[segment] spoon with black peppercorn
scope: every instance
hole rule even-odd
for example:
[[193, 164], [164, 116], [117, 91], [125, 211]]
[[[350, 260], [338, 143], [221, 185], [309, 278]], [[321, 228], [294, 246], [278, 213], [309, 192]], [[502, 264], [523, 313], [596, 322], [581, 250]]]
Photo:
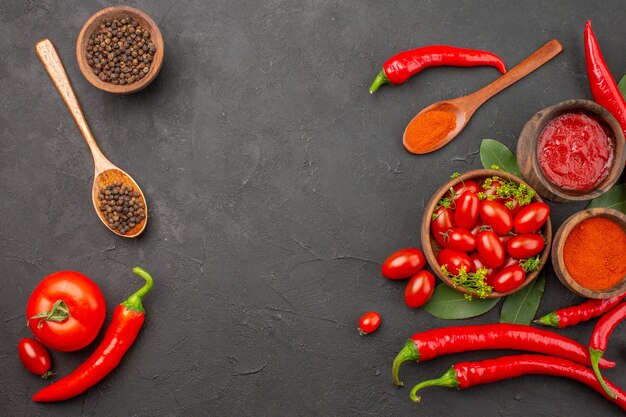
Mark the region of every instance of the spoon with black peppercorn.
[[98, 146], [90, 130], [57, 52], [50, 40], [44, 39], [36, 44], [36, 50], [39, 57], [71, 113], [90, 149], [94, 162], [94, 178], [92, 190], [92, 201], [95, 209], [100, 219], [113, 233], [126, 238], [135, 238], [143, 232], [147, 223], [147, 207], [143, 193], [137, 183], [124, 171], [115, 165], [106, 158]]

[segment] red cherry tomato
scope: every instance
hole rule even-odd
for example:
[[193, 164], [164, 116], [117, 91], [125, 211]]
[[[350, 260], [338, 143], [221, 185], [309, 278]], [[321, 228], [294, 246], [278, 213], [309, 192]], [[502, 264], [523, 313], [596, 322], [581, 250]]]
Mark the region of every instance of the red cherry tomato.
[[454, 186], [453, 188], [455, 195], [454, 199], [456, 202], [463, 192], [467, 191], [471, 191], [477, 194], [481, 191], [479, 185], [474, 181], [470, 180], [466, 180]]
[[437, 260], [440, 266], [446, 265], [448, 271], [454, 275], [458, 275], [460, 269], [465, 268], [466, 271], [470, 271], [472, 263], [469, 257], [466, 253], [461, 252], [446, 248], [443, 248], [437, 255]]
[[425, 270], [422, 270], [413, 276], [407, 284], [404, 295], [406, 305], [412, 308], [418, 308], [425, 304], [431, 297], [434, 291], [435, 285], [435, 279], [432, 273]]
[[51, 367], [51, 358], [46, 348], [37, 340], [30, 338], [23, 338], [18, 343], [18, 354], [22, 363], [26, 369], [34, 374], [46, 377]]
[[499, 235], [504, 235], [511, 231], [513, 224], [513, 219], [510, 211], [502, 204], [495, 201], [485, 200], [481, 202], [479, 212], [481, 220], [493, 228], [494, 232]]
[[499, 235], [499, 239], [503, 245], [504, 248], [506, 248], [509, 240], [515, 236], [508, 234], [500, 236]]
[[505, 207], [510, 211], [513, 218], [518, 214], [521, 209], [521, 207], [516, 199], [512, 198], [510, 198], [504, 203]]
[[474, 253], [470, 255], [470, 259], [472, 263], [471, 272], [475, 272], [481, 268], [486, 268], [487, 272], [485, 277], [488, 284], [491, 285], [490, 280], [494, 277], [497, 272], [497, 268], [491, 268], [485, 265], [478, 253]]
[[394, 280], [404, 279], [413, 275], [423, 269], [426, 263], [426, 260], [421, 250], [414, 248], [406, 248], [397, 251], [390, 255], [384, 262], [382, 266], [382, 273], [386, 278]]
[[465, 229], [459, 228], [454, 228], [449, 230], [445, 237], [445, 246], [451, 249], [462, 252], [470, 252], [474, 250], [476, 246], [476, 237], [469, 231]]
[[471, 229], [471, 233], [475, 236], [477, 236], [479, 232], [483, 230], [484, 226], [485, 227], [489, 228], [489, 226], [487, 225], [479, 219], [479, 220], [475, 226]]
[[483, 191], [485, 195], [489, 197], [490, 196], [497, 195], [497, 191], [500, 186], [502, 185], [500, 181], [494, 180], [493, 180], [488, 188], [485, 189], [483, 186]]
[[440, 246], [445, 246], [445, 241], [443, 235], [445, 233], [450, 229], [455, 227], [454, 216], [454, 210], [444, 207], [440, 207], [434, 211], [434, 218], [431, 222], [431, 233]]
[[[60, 271], [45, 277], [34, 290], [28, 301], [26, 312], [28, 320], [28, 325], [36, 338], [49, 348], [66, 352], [78, 350], [86, 346], [94, 340], [103, 324], [106, 312], [106, 304], [102, 293], [96, 284], [85, 276], [77, 272], [69, 271]], [[54, 311], [54, 316], [48, 319], [44, 317]], [[67, 309], [67, 313], [62, 312]]]
[[477, 251], [486, 266], [494, 268], [497, 268], [501, 266], [504, 260], [505, 252], [503, 246], [495, 232], [486, 230], [479, 233], [477, 239]]
[[514, 220], [514, 228], [520, 233], [531, 233], [539, 230], [545, 223], [549, 217], [550, 211], [550, 207], [546, 204], [542, 202], [535, 202], [525, 207], [521, 208]]
[[377, 330], [380, 325], [381, 321], [381, 317], [379, 313], [374, 311], [363, 314], [359, 321], [358, 330], [360, 335], [364, 336]]
[[508, 292], [513, 290], [520, 286], [524, 281], [526, 276], [524, 270], [518, 265], [513, 265], [508, 267], [501, 270], [495, 277], [493, 281], [492, 285], [495, 291], [500, 292]]
[[465, 229], [470, 230], [475, 226], [478, 219], [478, 215], [480, 202], [477, 194], [471, 191], [464, 191], [456, 202], [456, 207], [454, 215], [455, 222], [458, 227]]
[[512, 257], [511, 255], [507, 254], [505, 257], [503, 264], [501, 265], [501, 269], [505, 268], [512, 265], [519, 265], [520, 260]]
[[545, 242], [542, 236], [534, 234], [524, 234], [513, 237], [507, 244], [507, 252], [513, 257], [519, 259], [525, 259], [536, 255], [542, 251], [545, 246]]

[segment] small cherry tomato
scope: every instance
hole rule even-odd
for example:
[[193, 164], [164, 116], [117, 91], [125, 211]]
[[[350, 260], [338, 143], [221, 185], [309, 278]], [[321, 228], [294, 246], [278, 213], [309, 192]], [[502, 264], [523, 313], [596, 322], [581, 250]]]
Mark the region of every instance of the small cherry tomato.
[[445, 242], [443, 235], [445, 233], [450, 229], [455, 227], [454, 218], [454, 210], [449, 208], [439, 207], [434, 212], [433, 220], [431, 222], [431, 233], [440, 246], [444, 246]]
[[25, 368], [32, 373], [46, 378], [52, 374], [49, 371], [51, 367], [51, 358], [45, 346], [35, 339], [29, 338], [23, 338], [18, 343], [18, 354]]
[[511, 231], [513, 224], [513, 219], [510, 211], [502, 204], [495, 201], [485, 200], [481, 202], [479, 212], [481, 220], [493, 228], [494, 232], [499, 235], [504, 235]]
[[453, 228], [448, 231], [445, 235], [445, 247], [458, 251], [463, 252], [470, 252], [474, 250], [476, 246], [476, 237], [469, 231], [465, 229], [459, 228]]
[[364, 336], [377, 330], [380, 325], [381, 321], [381, 317], [379, 313], [374, 311], [363, 314], [359, 321], [358, 330], [360, 335]]
[[465, 268], [465, 271], [470, 271], [472, 263], [469, 257], [466, 253], [461, 252], [446, 248], [443, 248], [437, 255], [437, 260], [440, 266], [446, 265], [447, 271], [454, 275], [458, 275], [461, 268]]
[[425, 304], [431, 297], [434, 291], [435, 285], [435, 279], [433, 274], [425, 270], [422, 270], [413, 276], [407, 284], [404, 295], [406, 305], [412, 308], [418, 308]]
[[499, 239], [503, 245], [504, 248], [506, 248], [509, 240], [515, 236], [508, 234], [500, 236], [499, 235]]
[[499, 187], [502, 185], [500, 181], [496, 180], [492, 180], [490, 185], [486, 188], [484, 182], [482, 188], [484, 193], [487, 197], [495, 195], [497, 195], [497, 191]]
[[423, 269], [426, 263], [426, 260], [421, 250], [414, 248], [406, 248], [397, 251], [390, 255], [384, 262], [382, 266], [382, 273], [386, 278], [394, 280], [404, 279], [413, 275]]
[[514, 228], [520, 233], [531, 233], [539, 230], [545, 223], [549, 217], [550, 211], [550, 207], [546, 204], [542, 202], [535, 202], [521, 209], [514, 220]]
[[486, 268], [487, 272], [485, 277], [488, 284], [489, 284], [491, 279], [494, 277], [497, 272], [497, 268], [491, 268], [485, 265], [478, 253], [474, 253], [470, 255], [470, 259], [472, 262], [472, 266], [470, 270], [471, 272], [475, 272], [481, 268]]
[[493, 281], [492, 285], [495, 291], [500, 292], [508, 292], [513, 290], [520, 286], [524, 281], [526, 276], [524, 270], [518, 265], [512, 265], [501, 270], [495, 277]]
[[518, 214], [521, 209], [521, 207], [516, 199], [512, 198], [509, 198], [504, 204], [506, 208], [510, 211], [513, 218]]
[[511, 255], [507, 254], [505, 257], [503, 264], [501, 266], [502, 269], [512, 265], [519, 265], [520, 260], [512, 257]]
[[454, 186], [453, 188], [455, 195], [454, 199], [456, 202], [463, 192], [467, 191], [471, 191], [477, 194], [481, 191], [479, 184], [474, 181], [470, 180], [466, 180]]
[[103, 324], [106, 313], [106, 305], [103, 294], [97, 285], [83, 274], [71, 271], [61, 271], [49, 275], [42, 280], [34, 290], [28, 301], [26, 311], [29, 327], [37, 339], [49, 348], [66, 352], [78, 350], [88, 345], [94, 340]]
[[504, 248], [495, 232], [486, 230], [479, 233], [477, 237], [477, 250], [480, 257], [486, 266], [494, 268], [498, 268], [503, 264], [505, 253]]
[[545, 246], [545, 242], [542, 236], [534, 234], [521, 234], [510, 239], [507, 245], [507, 251], [513, 258], [524, 259], [534, 256], [541, 252]]
[[475, 225], [478, 219], [480, 201], [476, 193], [469, 191], [464, 191], [456, 202], [456, 207], [454, 215], [455, 222], [458, 227], [468, 230], [471, 230]]
[[489, 228], [489, 226], [487, 225], [479, 219], [479, 220], [475, 226], [471, 229], [471, 233], [475, 236], [477, 236], [479, 232], [483, 230], [485, 228]]

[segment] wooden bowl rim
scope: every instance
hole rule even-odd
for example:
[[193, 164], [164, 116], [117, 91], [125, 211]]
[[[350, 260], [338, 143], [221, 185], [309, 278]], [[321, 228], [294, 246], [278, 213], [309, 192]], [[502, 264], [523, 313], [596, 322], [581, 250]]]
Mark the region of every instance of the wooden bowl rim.
[[[611, 113], [603, 107], [592, 101], [584, 99], [569, 99], [541, 109], [530, 118], [523, 127], [518, 139], [518, 144], [524, 141], [529, 141], [531, 152], [531, 158], [530, 169], [541, 185], [556, 196], [567, 201], [583, 201], [593, 199], [607, 192], [617, 181], [621, 175], [626, 161], [626, 154], [624, 133], [619, 123]], [[615, 157], [612, 165], [606, 178], [595, 186], [592, 190], [584, 193], [578, 193], [565, 190], [551, 182], [545, 175], [539, 164], [536, 150], [538, 141], [541, 133], [549, 122], [561, 114], [576, 111], [591, 113], [610, 128], [614, 135]], [[534, 122], [536, 123], [535, 128], [530, 125]]]
[[[432, 216], [436, 204], [449, 190], [449, 189], [462, 181], [471, 180], [496, 176], [506, 178], [520, 184], [524, 184], [530, 187], [525, 181], [513, 174], [499, 170], [487, 169], [479, 169], [469, 171], [456, 178], [449, 180], [438, 189], [432, 196], [424, 210], [421, 229], [421, 239], [423, 251], [429, 265], [437, 277], [438, 277], [447, 285], [457, 291], [466, 294], [477, 295], [460, 286], [454, 286], [450, 278], [444, 275], [441, 271], [434, 252], [430, 231]], [[541, 263], [538, 270], [534, 271], [527, 275], [525, 281], [517, 288], [511, 291], [505, 292], [499, 292], [495, 291], [489, 294], [486, 298], [498, 298], [506, 296], [521, 290], [535, 280], [545, 265], [549, 257], [552, 239], [552, 231], [551, 220], [549, 217], [544, 227], [544, 235], [546, 239], [546, 245], [541, 256]], [[544, 202], [538, 193], [533, 198], [533, 202]]]
[[[164, 44], [161, 32], [154, 20], [146, 13], [136, 8], [129, 6], [111, 6], [94, 13], [85, 23], [81, 29], [78, 36], [76, 46], [76, 52], [80, 70], [84, 76], [91, 84], [97, 88], [110, 93], [123, 95], [133, 93], [141, 90], [151, 83], [158, 74], [162, 66], [164, 55]], [[101, 20], [120, 16], [121, 15], [129, 15], [137, 20], [146, 22], [153, 41], [157, 49], [150, 67], [148, 74], [143, 78], [129, 85], [115, 85], [101, 80], [94, 74], [92, 69], [87, 62], [86, 53], [86, 44], [97, 23]]]
[[[608, 218], [614, 221], [618, 224], [626, 231], [626, 215], [617, 210], [607, 208], [595, 207], [597, 208], [585, 209], [573, 214], [563, 222], [555, 235], [551, 255], [553, 266], [558, 277], [565, 287], [577, 294], [587, 298], [602, 299], [609, 298], [620, 294], [626, 291], [626, 276], [622, 277], [622, 281], [610, 289], [601, 291], [597, 290], [591, 290], [578, 283], [568, 272], [561, 251], [569, 234], [574, 227], [583, 221], [593, 217], [603, 217]], [[569, 227], [571, 228], [566, 234], [565, 229]]]

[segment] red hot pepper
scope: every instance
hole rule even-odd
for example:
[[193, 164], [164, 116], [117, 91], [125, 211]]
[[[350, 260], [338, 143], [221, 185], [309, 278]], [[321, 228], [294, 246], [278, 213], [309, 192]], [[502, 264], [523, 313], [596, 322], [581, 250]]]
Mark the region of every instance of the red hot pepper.
[[141, 268], [135, 267], [132, 271], [147, 281], [144, 286], [115, 309], [111, 323], [107, 329], [102, 342], [90, 357], [74, 371], [65, 377], [41, 390], [32, 397], [35, 402], [51, 402], [65, 400], [77, 396], [107, 376], [119, 363], [136, 338], [144, 322], [145, 314], [142, 304], [142, 298], [151, 290], [153, 283], [151, 276]]
[[396, 84], [401, 84], [405, 82], [413, 75], [428, 67], [448, 65], [449, 66], [480, 66], [484, 65], [496, 67], [502, 74], [506, 72], [505, 64], [501, 58], [494, 54], [486, 51], [460, 48], [443, 45], [432, 45], [401, 52], [387, 60], [383, 65], [382, 69], [375, 79], [369, 90], [372, 95], [380, 86], [387, 83]]
[[[564, 358], [584, 364], [589, 365], [591, 361], [589, 353], [585, 347], [576, 341], [549, 331], [534, 328], [526, 325], [508, 324], [489, 324], [485, 325], [451, 327], [435, 329], [415, 334], [406, 343], [394, 360], [392, 370], [393, 379], [399, 387], [403, 385], [398, 376], [400, 365], [407, 360], [426, 361], [444, 355], [463, 352], [490, 349], [513, 349], [547, 354]], [[602, 358], [599, 366], [612, 368], [615, 364]]]
[[607, 348], [609, 339], [615, 327], [626, 318], [626, 304], [621, 304], [611, 310], [600, 319], [597, 323], [592, 334], [589, 345], [589, 350], [591, 357], [591, 361], [592, 367], [599, 382], [610, 397], [615, 398], [615, 395], [607, 385], [604, 380], [598, 367], [598, 362], [602, 357]]
[[[412, 401], [420, 402], [420, 397], [416, 396], [417, 391], [427, 386], [438, 386], [465, 389], [477, 385], [495, 382], [524, 375], [535, 374], [565, 377], [585, 384], [608, 398], [610, 398], [604, 391], [602, 387], [597, 381], [593, 372], [583, 365], [561, 358], [549, 356], [524, 354], [503, 357], [476, 362], [466, 362], [456, 364], [439, 378], [422, 382], [414, 387], [410, 394]], [[613, 401], [624, 410], [626, 410], [626, 392], [607, 380], [607, 384], [618, 394]]]
[[623, 131], [626, 133], [626, 102], [619, 89], [618, 86], [608, 68], [601, 51], [597, 40], [591, 26], [591, 21], [587, 21], [585, 28], [585, 33], [584, 37], [587, 69], [588, 77], [593, 97], [596, 102], [607, 109], [618, 121]]
[[579, 305], [569, 307], [553, 311], [534, 321], [536, 323], [559, 328], [563, 328], [573, 326], [599, 316], [608, 311], [621, 302], [626, 295], [626, 293], [606, 299], [595, 299], [589, 300]]

